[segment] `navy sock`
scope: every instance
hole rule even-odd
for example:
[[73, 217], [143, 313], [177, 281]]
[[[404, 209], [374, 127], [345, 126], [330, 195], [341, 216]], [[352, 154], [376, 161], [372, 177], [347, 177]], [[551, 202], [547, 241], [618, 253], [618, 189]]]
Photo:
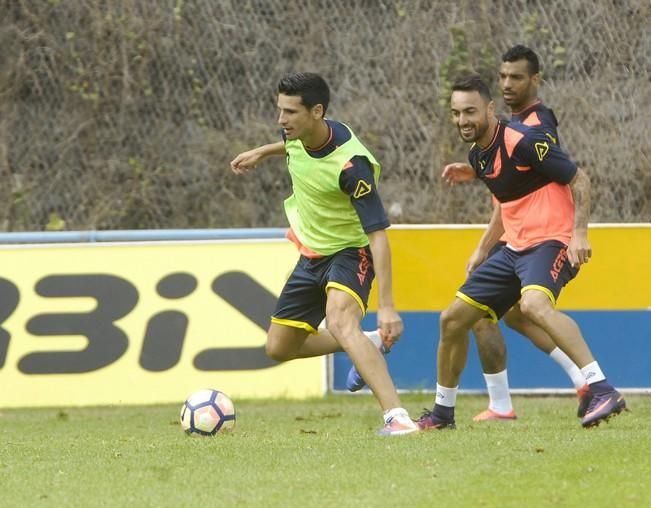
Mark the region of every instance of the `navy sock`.
[[434, 404], [433, 414], [438, 418], [445, 421], [454, 421], [454, 407], [450, 407], [444, 406], [438, 404]]
[[604, 380], [593, 383], [589, 385], [590, 389], [593, 394], [600, 394], [615, 391], [615, 389], [612, 385], [611, 386], [605, 378]]

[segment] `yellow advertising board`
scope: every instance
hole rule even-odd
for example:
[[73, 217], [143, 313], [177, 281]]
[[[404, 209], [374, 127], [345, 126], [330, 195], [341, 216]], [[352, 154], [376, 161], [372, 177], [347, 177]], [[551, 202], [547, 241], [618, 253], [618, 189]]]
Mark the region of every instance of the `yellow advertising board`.
[[[190, 392], [207, 387], [221, 390], [235, 398], [306, 397], [322, 395], [326, 388], [326, 363], [323, 357], [276, 364], [263, 353], [266, 331], [277, 298], [298, 257], [294, 244], [280, 238], [273, 240], [255, 240], [125, 243], [96, 243], [5, 246], [0, 249], [0, 407], [126, 404], [181, 402]], [[448, 306], [465, 277], [465, 265], [484, 229], [480, 226], [396, 226], [389, 230], [393, 261], [395, 302], [399, 312], [440, 311]], [[589, 234], [594, 256], [562, 293], [558, 304], [561, 309], [590, 311], [650, 308], [651, 268], [651, 227], [647, 225], [591, 226]], [[368, 310], [375, 310], [377, 301], [374, 284]]]
[[[398, 309], [404, 311], [443, 310], [452, 302], [456, 291], [465, 280], [465, 267], [484, 230], [485, 226], [419, 226], [395, 226], [388, 231], [392, 249], [394, 279], [394, 296]], [[647, 260], [651, 259], [651, 224], [620, 225], [602, 225], [596, 224], [589, 227], [589, 238], [594, 254], [587, 264], [583, 265], [577, 277], [562, 291], [558, 304], [560, 309], [589, 310], [645, 309], [651, 307], [651, 265]], [[369, 303], [369, 308], [376, 309], [377, 295], [373, 290]]]
[[84, 405], [181, 402], [193, 391], [207, 387], [218, 389], [235, 398], [322, 396], [325, 389], [325, 359], [319, 358], [276, 364], [264, 354], [265, 331], [278, 294], [298, 258], [294, 245], [284, 240], [261, 241], [43, 245], [5, 247], [0, 250], [0, 407]]

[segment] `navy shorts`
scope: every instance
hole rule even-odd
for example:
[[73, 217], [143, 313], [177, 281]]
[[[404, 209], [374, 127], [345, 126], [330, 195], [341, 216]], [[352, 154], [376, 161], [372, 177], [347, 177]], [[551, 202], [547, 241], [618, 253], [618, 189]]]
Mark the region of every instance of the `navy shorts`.
[[555, 305], [561, 290], [578, 272], [578, 268], [573, 268], [567, 260], [567, 246], [561, 242], [553, 240], [544, 242], [524, 251], [515, 251], [505, 246], [498, 249], [474, 271], [469, 276], [457, 293], [457, 297], [478, 308], [484, 310], [495, 321], [499, 320], [520, 298], [525, 291], [535, 289], [542, 291], [548, 295], [553, 304]]
[[277, 305], [271, 320], [275, 323], [304, 329], [312, 333], [316, 333], [317, 328], [325, 317], [326, 311], [327, 289], [331, 287], [347, 292], [358, 302], [364, 316], [366, 311], [371, 285], [374, 278], [374, 270], [370, 248], [367, 246], [359, 248], [347, 248], [332, 255], [318, 258], [308, 258], [302, 255], [286, 283], [278, 300]]

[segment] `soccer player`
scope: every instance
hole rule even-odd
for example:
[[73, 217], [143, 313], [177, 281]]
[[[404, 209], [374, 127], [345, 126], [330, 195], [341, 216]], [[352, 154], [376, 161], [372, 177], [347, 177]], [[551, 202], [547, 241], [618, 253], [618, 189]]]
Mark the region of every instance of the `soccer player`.
[[[534, 51], [522, 45], [515, 45], [503, 54], [499, 72], [500, 78], [499, 82], [504, 101], [512, 110], [512, 120], [541, 129], [550, 141], [560, 146], [556, 117], [551, 109], [547, 108], [537, 96], [541, 78], [539, 59]], [[503, 337], [498, 325], [485, 317], [478, 321], [472, 328], [476, 341], [489, 395], [489, 407], [474, 417], [474, 421], [499, 420], [511, 420], [516, 418], [510, 395], [506, 365], [506, 349]], [[574, 363], [553, 341], [544, 330], [520, 313], [519, 305], [515, 306], [504, 315], [504, 321], [508, 326], [531, 340], [534, 345], [546, 353], [561, 366], [570, 378], [576, 390], [579, 402], [577, 414], [580, 419], [584, 416], [592, 396], [580, 370]], [[468, 181], [477, 177], [474, 169], [466, 163], [453, 163], [444, 168], [443, 177], [450, 183]], [[499, 241], [490, 252], [482, 241], [471, 256], [467, 265], [468, 273], [473, 270], [505, 242]]]
[[576, 323], [568, 316], [554, 309], [563, 286], [575, 277], [581, 264], [590, 260], [591, 249], [587, 236], [590, 182], [586, 173], [575, 165], [541, 130], [516, 122], [498, 121], [488, 86], [476, 75], [456, 80], [452, 88], [451, 110], [461, 138], [470, 144], [469, 161], [476, 174], [488, 187], [497, 203], [488, 228], [481, 241], [487, 251], [504, 235], [506, 244], [472, 271], [456, 294], [456, 300], [441, 314], [437, 366], [437, 383], [434, 407], [422, 415], [418, 422], [421, 429], [455, 428], [454, 412], [459, 379], [467, 359], [468, 333], [474, 324], [487, 315], [495, 322], [519, 301], [522, 314], [547, 333], [558, 347], [565, 352], [580, 369], [590, 388], [593, 397], [581, 422], [584, 427], [594, 426], [627, 408], [624, 398], [607, 380], [587, 345]]
[[[235, 174], [246, 173], [268, 156], [285, 154], [294, 192], [284, 203], [290, 226], [287, 237], [298, 246], [300, 258], [282, 291], [272, 318], [266, 342], [266, 352], [273, 360], [284, 361], [346, 351], [371, 388], [384, 412], [384, 426], [378, 433], [391, 436], [409, 434], [419, 430], [401, 404], [382, 355], [360, 328], [360, 322], [366, 311], [371, 284], [376, 274], [378, 285], [378, 327], [384, 343], [389, 346], [398, 340], [403, 330], [403, 322], [394, 307], [390, 248], [385, 230], [389, 225], [377, 188], [380, 172], [380, 164], [347, 125], [325, 118], [330, 96], [329, 87], [322, 77], [313, 73], [297, 73], [284, 76], [278, 83], [278, 122], [282, 128], [282, 141], [261, 146], [237, 155], [230, 165]], [[327, 328], [318, 328], [325, 316]]]

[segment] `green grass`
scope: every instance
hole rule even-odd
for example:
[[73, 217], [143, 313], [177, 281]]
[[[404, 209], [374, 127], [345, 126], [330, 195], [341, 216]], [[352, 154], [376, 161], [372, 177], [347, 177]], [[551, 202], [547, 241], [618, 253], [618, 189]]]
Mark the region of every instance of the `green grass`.
[[[651, 505], [651, 397], [628, 395], [627, 400], [632, 410], [595, 429], [583, 430], [574, 416], [574, 398], [515, 397], [519, 421], [472, 424], [471, 417], [486, 405], [485, 397], [459, 396], [457, 412], [457, 431], [436, 431], [398, 438], [380, 438], [373, 433], [381, 424], [379, 409], [371, 396], [329, 396], [324, 399], [305, 401], [236, 401], [239, 419], [234, 433], [213, 438], [188, 437], [180, 430], [177, 406], [2, 410], [0, 416], [0, 507], [54, 506], [59, 507], [257, 506], [337, 507], [348, 506], [520, 507], [525, 506], [639, 507]], [[416, 417], [418, 408], [431, 405], [431, 394], [403, 395], [403, 403]]]

